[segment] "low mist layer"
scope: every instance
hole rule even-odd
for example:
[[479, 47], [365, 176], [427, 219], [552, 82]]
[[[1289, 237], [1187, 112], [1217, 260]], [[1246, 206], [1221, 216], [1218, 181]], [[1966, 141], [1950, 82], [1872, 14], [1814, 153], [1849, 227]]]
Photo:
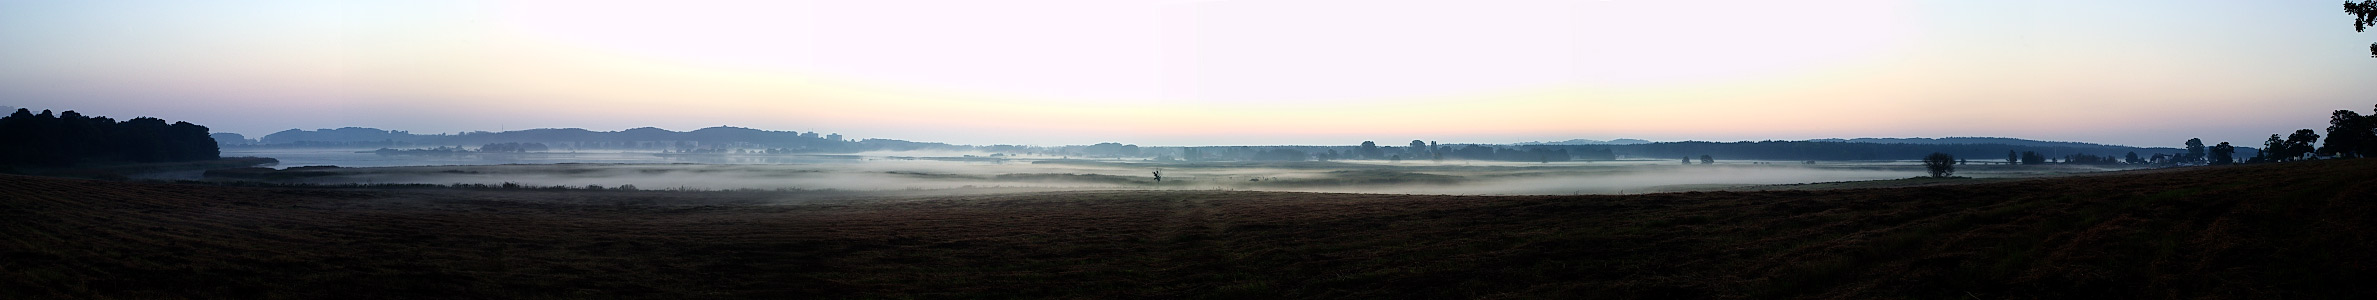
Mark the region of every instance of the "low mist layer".
[[[582, 163], [349, 168], [337, 167], [293, 167], [285, 170], [257, 169], [220, 171], [207, 174], [208, 179], [323, 184], [436, 184], [549, 186], [697, 190], [767, 189], [885, 191], [890, 190], [947, 190], [1020, 188], [1077, 190], [1230, 190], [1475, 195], [1574, 194], [1616, 194], [1711, 189], [1757, 185], [1896, 179], [1925, 175], [1921, 166], [1911, 162], [1839, 163], [1814, 164], [1754, 162], [1685, 165], [1651, 161], [1535, 163], [1323, 162], [1138, 162], [1066, 160], [982, 160], [855, 156], [818, 163], [770, 164], [587, 164]], [[1972, 177], [2021, 177], [2109, 170], [2101, 168], [2073, 166], [1971, 166], [1957, 175]]]

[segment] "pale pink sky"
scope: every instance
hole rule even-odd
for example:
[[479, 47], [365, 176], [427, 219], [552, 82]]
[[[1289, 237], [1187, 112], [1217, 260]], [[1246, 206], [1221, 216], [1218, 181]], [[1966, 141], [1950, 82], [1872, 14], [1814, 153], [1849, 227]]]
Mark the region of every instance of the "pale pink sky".
[[1, 3], [0, 105], [73, 110], [119, 117], [158, 116], [256, 136], [284, 129], [359, 126], [427, 132], [568, 127], [608, 130], [650, 126], [681, 130], [723, 125], [968, 144], [1351, 144], [1363, 141], [1507, 142], [1564, 139], [1749, 140], [1848, 137], [2000, 136], [2167, 147], [2192, 136], [2252, 145], [2268, 134], [2321, 126], [2329, 109], [2370, 110], [2377, 64], [2364, 50], [2377, 36], [2354, 33], [2335, 3], [2280, 1], [1361, 1], [1035, 0], [1031, 1], [672, 1], [667, 3], [580, 1], [98, 1]]

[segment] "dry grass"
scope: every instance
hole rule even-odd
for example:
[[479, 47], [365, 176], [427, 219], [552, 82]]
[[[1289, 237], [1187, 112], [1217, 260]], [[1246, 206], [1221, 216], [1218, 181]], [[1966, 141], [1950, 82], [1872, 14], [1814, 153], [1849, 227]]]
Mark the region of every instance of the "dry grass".
[[1473, 197], [1200, 191], [1059, 192], [984, 196], [821, 198], [792, 193], [283, 188], [216, 187], [0, 176], [0, 298], [1069, 298], [2198, 298], [2377, 298], [2368, 273], [2376, 264], [2377, 160], [2363, 159], [1908, 188], [1590, 196]]

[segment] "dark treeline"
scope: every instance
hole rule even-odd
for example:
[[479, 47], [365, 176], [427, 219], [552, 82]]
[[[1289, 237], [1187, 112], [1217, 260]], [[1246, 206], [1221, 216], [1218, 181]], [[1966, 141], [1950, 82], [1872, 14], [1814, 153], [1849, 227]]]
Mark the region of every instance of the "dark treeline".
[[475, 150], [458, 147], [448, 147], [444, 146], [431, 148], [404, 149], [381, 148], [370, 152], [384, 156], [442, 156], [461, 155], [479, 153], [515, 153], [544, 152], [549, 150], [547, 146], [541, 143], [523, 143], [513, 142], [511, 143], [492, 143], [481, 146]]
[[2329, 125], [2324, 136], [2312, 129], [2299, 129], [2289, 134], [2273, 134], [2263, 142], [2263, 147], [2271, 150], [2244, 160], [2245, 163], [2276, 162], [2332, 158], [2356, 158], [2377, 156], [2377, 115], [2365, 116], [2350, 110], [2334, 110], [2329, 116]]
[[1443, 145], [1415, 140], [1405, 146], [1379, 146], [1373, 141], [1354, 146], [1213, 146], [1191, 147], [1149, 147], [1142, 149], [1132, 145], [1102, 148], [1094, 145], [1075, 153], [1096, 157], [1124, 155], [1122, 152], [1097, 152], [1096, 149], [1130, 149], [1139, 157], [1149, 157], [1159, 160], [1215, 161], [1317, 161], [1350, 160], [1423, 161], [1510, 161], [1515, 162], [1598, 161], [1613, 160], [1617, 157], [1605, 146], [1491, 145], [1473, 144]]
[[2090, 143], [2075, 142], [2043, 141], [2012, 138], [1992, 137], [1945, 137], [1941, 138], [1864, 138], [1842, 139], [1812, 139], [1806, 141], [1817, 142], [1839, 142], [1885, 144], [1998, 144], [2018, 146], [2051, 147], [2120, 147], [2118, 146]]
[[219, 132], [215, 133], [211, 133], [210, 137], [214, 139], [219, 145], [239, 145], [252, 144], [256, 143], [243, 135], [236, 133]]
[[[2328, 115], [2329, 123], [2324, 136], [2314, 129], [2297, 129], [2290, 133], [2272, 134], [2260, 144], [2261, 148], [2239, 147], [2226, 141], [2208, 145], [2200, 139], [2188, 139], [2184, 150], [2170, 153], [2155, 153], [2142, 157], [2135, 153], [2116, 159], [2112, 157], [2068, 157], [2066, 163], [2100, 163], [2111, 162], [2189, 165], [2221, 165], [2241, 163], [2263, 163], [2326, 159], [2355, 158], [2377, 156], [2377, 115], [2365, 116], [2350, 110], [2335, 110]], [[2023, 160], [2027, 163], [2031, 154], [2024, 153]]]
[[[2128, 163], [2123, 160], [2111, 159], [2139, 153], [2180, 153], [2179, 148], [2149, 148], [2066, 142], [2050, 142], [2003, 138], [1949, 138], [1945, 139], [1859, 139], [1855, 141], [1663, 142], [1617, 145], [1558, 145], [1541, 143], [1520, 145], [1465, 144], [1447, 145], [1415, 140], [1399, 147], [1369, 142], [1347, 146], [1231, 146], [1147, 147], [1117, 143], [1056, 147], [1052, 149], [1006, 149], [1005, 153], [1028, 153], [1069, 157], [1203, 161], [1302, 161], [1359, 160], [1415, 161], [1510, 161], [1514, 162], [1601, 161], [1623, 159], [1665, 159], [1710, 156], [1716, 159], [1737, 160], [1837, 161], [1844, 160], [1902, 160], [1923, 157], [1934, 152], [1963, 157], [1991, 157], [2010, 152], [2036, 152], [2041, 162]], [[1964, 141], [1987, 141], [2008, 143], [1955, 144]], [[2253, 153], [2255, 149], [2237, 148], [2240, 153]]]
[[[2184, 163], [2181, 158], [2189, 152], [2179, 148], [2149, 148], [2065, 142], [2049, 142], [2002, 138], [1954, 138], [1950, 139], [1866, 139], [1862, 142], [1826, 141], [1662, 142], [1620, 145], [1553, 145], [1549, 144], [1505, 145], [1471, 144], [1448, 145], [1419, 141], [1402, 146], [1383, 146], [1371, 141], [1351, 146], [1246, 146], [1146, 147], [1116, 143], [1063, 147], [1053, 151], [1055, 155], [1095, 158], [1143, 158], [1159, 160], [1216, 161], [1284, 161], [1375, 160], [1398, 161], [1502, 161], [1519, 162], [1602, 161], [1622, 159], [1650, 159], [1671, 160], [1682, 157], [1689, 163], [1699, 163], [1703, 157], [1718, 160], [1846, 161], [1861, 160], [1908, 160], [1938, 153], [1961, 157], [2006, 157], [2013, 154], [2028, 153], [2026, 158], [2019, 155], [2007, 160], [1981, 160], [1986, 163], [2041, 164], [2045, 163], [2114, 164]], [[1941, 142], [1950, 141], [2009, 141], [2015, 144], [1958, 144]], [[2203, 150], [2197, 150], [2191, 159], [2201, 160], [2209, 157]], [[2229, 150], [2246, 155], [2257, 150], [2239, 147]], [[2137, 158], [2139, 153], [2165, 156], [2153, 159]], [[1891, 143], [1887, 141], [1923, 141], [1919, 143]]]
[[532, 143], [508, 142], [506, 143], [492, 143], [483, 145], [478, 150], [479, 152], [498, 153], [512, 153], [539, 152], [548, 151], [549, 149], [547, 145], [540, 143]]
[[[2121, 162], [2110, 158], [2140, 153], [2182, 152], [2177, 148], [2148, 148], [2065, 142], [2050, 142], [2003, 138], [1945, 138], [1941, 139], [1870, 139], [1818, 141], [1668, 142], [1590, 145], [1558, 145], [1541, 143], [1520, 145], [1463, 144], [1449, 145], [1418, 141], [1402, 146], [1384, 146], [1371, 142], [1350, 146], [1217, 146], [1195, 147], [1143, 147], [1113, 143], [1063, 148], [1059, 154], [1088, 157], [1142, 157], [1163, 160], [1177, 159], [1195, 161], [1400, 160], [1545, 162], [1554, 161], [1602, 161], [1622, 159], [1670, 159], [1681, 157], [1738, 160], [1836, 161], [1843, 160], [1901, 160], [1917, 158], [1936, 152], [1962, 157], [1991, 157], [2010, 152], [2036, 152], [2041, 163], [2072, 161], [2090, 163]], [[1978, 142], [1983, 141], [2000, 143], [1959, 144], [1949, 142]], [[2248, 153], [2256, 150], [2237, 148]]]
[[175, 162], [219, 159], [219, 152], [206, 127], [185, 122], [168, 123], [163, 119], [143, 117], [120, 121], [101, 116], [88, 116], [72, 111], [54, 114], [47, 109], [37, 114], [21, 108], [0, 120], [0, 147], [0, 164], [16, 166], [63, 166], [93, 162]]
[[1996, 144], [1882, 143], [1860, 142], [1806, 141], [1709, 142], [1689, 141], [1654, 143], [1633, 145], [1587, 146], [1581, 147], [1608, 147], [1623, 157], [1667, 159], [1690, 156], [1709, 155], [1719, 159], [1750, 160], [1901, 160], [1921, 158], [1933, 153], [1943, 153], [1958, 157], [2001, 157], [2010, 151], [2038, 153], [2044, 157], [2087, 156], [2116, 156], [2139, 152], [2150, 153], [2178, 151], [2174, 148], [2148, 148], [2072, 143], [2060, 146]]
[[[986, 152], [996, 156], [1033, 155], [1082, 158], [1208, 161], [1307, 161], [1354, 160], [1415, 161], [1501, 161], [1522, 162], [1593, 161], [1711, 156], [1723, 160], [1907, 160], [1937, 152], [1962, 157], [1990, 157], [2009, 152], [2037, 152], [2047, 162], [2074, 161], [2092, 163], [2131, 161], [2106, 159], [2136, 153], [2162, 154], [2179, 152], [2174, 148], [2151, 148], [1984, 137], [1857, 139], [1835, 139], [1800, 141], [1668, 142], [1621, 144], [1445, 144], [1416, 140], [1401, 145], [1370, 142], [1341, 146], [1232, 146], [1148, 147], [1119, 143], [1051, 147], [1006, 145], [972, 146], [885, 139], [848, 140], [837, 134], [716, 127], [680, 132], [647, 127], [613, 132], [601, 132], [578, 129], [534, 129], [517, 131], [427, 135], [367, 128], [282, 131], [245, 144], [225, 143], [229, 147], [308, 147], [417, 148], [512, 143], [538, 143], [548, 145], [552, 151], [588, 149], [647, 150], [693, 154], [782, 154], [928, 150]], [[2257, 149], [2239, 147], [2240, 155], [2258, 155]]]
[[810, 132], [776, 131], [720, 126], [681, 132], [649, 127], [615, 131], [594, 131], [576, 128], [538, 129], [498, 132], [469, 132], [457, 134], [416, 134], [408, 132], [357, 127], [311, 130], [292, 129], [270, 134], [253, 141], [224, 141], [224, 146], [266, 148], [417, 148], [515, 143], [536, 143], [545, 145], [556, 151], [585, 149], [650, 150], [690, 153], [730, 153], [737, 148], [766, 153], [849, 153], [871, 151], [944, 150], [974, 150], [979, 147], [882, 139], [850, 140], [839, 134]]
[[845, 150], [856, 142], [844, 140], [837, 134], [822, 135], [812, 132], [772, 131], [733, 127], [714, 127], [682, 132], [647, 127], [605, 132], [573, 128], [553, 129], [535, 129], [499, 132], [468, 132], [456, 134], [415, 134], [411, 132], [355, 127], [306, 131], [291, 129], [264, 136], [256, 141], [260, 147], [344, 147], [349, 146], [402, 148], [407, 147], [456, 146], [533, 142], [574, 149], [668, 149], [687, 150], [725, 147], [730, 144], [745, 146], [815, 150], [826, 152]]
[[1481, 160], [1492, 161], [1554, 161], [1577, 160], [1600, 161], [1617, 159], [1614, 153], [1609, 147], [1544, 146], [1527, 146], [1505, 147], [1478, 145], [1464, 145], [1459, 148], [1442, 147], [1438, 149], [1449, 159]]

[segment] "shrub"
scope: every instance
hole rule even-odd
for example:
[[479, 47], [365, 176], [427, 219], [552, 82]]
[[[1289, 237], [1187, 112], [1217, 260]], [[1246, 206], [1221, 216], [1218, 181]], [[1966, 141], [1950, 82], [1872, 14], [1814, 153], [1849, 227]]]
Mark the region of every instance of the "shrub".
[[1923, 162], [1927, 170], [1932, 177], [1946, 177], [1950, 175], [1954, 172], [1954, 165], [1956, 161], [1954, 157], [1948, 154], [1935, 152], [1925, 157]]

